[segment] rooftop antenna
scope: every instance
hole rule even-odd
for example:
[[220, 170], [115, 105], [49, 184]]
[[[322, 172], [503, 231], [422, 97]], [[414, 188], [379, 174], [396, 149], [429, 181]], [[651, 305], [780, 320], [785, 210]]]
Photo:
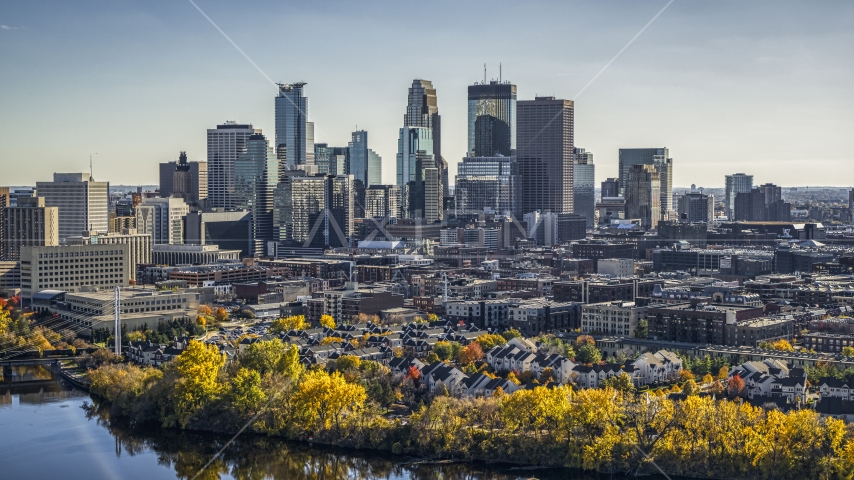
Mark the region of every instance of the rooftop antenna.
[[486, 63], [484, 63], [484, 74], [483, 83], [486, 84]]
[[93, 172], [93, 155], [97, 155], [97, 152], [93, 154], [90, 154], [90, 181], [94, 181]]
[[499, 83], [501, 83], [502, 79], [502, 65], [500, 62], [499, 67]]

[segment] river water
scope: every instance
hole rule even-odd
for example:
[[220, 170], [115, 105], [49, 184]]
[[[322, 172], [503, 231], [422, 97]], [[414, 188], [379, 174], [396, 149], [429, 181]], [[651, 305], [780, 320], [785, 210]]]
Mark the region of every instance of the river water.
[[[9, 377], [0, 382], [0, 479], [192, 479], [227, 441], [229, 437], [155, 428], [131, 428], [112, 422], [84, 407], [92, 402], [87, 394], [74, 390], [58, 381], [46, 381], [44, 371], [34, 367], [31, 371], [16, 371], [17, 384], [10, 384]], [[560, 469], [533, 469], [525, 470], [465, 463], [445, 464], [414, 464], [410, 458], [293, 443], [267, 437], [242, 435], [227, 450], [195, 479], [306, 479], [329, 480], [335, 479], [456, 480], [509, 480], [524, 478], [586, 480], [622, 478], [617, 476], [588, 474]]]

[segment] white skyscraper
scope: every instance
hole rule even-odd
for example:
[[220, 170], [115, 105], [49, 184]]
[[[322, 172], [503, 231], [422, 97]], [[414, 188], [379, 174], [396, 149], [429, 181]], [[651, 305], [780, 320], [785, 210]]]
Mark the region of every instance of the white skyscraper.
[[45, 207], [58, 207], [59, 223], [59, 242], [64, 244], [66, 237], [79, 235], [83, 232], [92, 230], [101, 231], [109, 231], [109, 182], [95, 182], [89, 173], [54, 173], [54, 182], [37, 182], [36, 187], [39, 196], [44, 198]]
[[207, 147], [208, 169], [207, 186], [208, 203], [210, 207], [234, 208], [234, 163], [243, 149], [249, 136], [261, 131], [255, 130], [251, 124], [239, 124], [232, 121], [228, 121], [216, 127], [216, 129], [207, 129]]

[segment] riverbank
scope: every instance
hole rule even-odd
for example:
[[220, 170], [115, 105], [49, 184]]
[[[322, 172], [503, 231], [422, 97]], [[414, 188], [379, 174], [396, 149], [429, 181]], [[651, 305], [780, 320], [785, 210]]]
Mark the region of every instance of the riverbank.
[[[255, 343], [235, 361], [227, 364], [216, 348], [194, 343], [174, 361], [160, 369], [110, 364], [90, 373], [92, 392], [108, 400], [110, 414], [140, 425], [152, 423], [194, 431], [233, 433], [246, 425], [246, 432], [293, 441], [308, 441], [365, 451], [389, 452], [413, 457], [483, 462], [511, 462], [518, 465], [560, 467], [602, 472], [655, 473], [659, 467], [669, 475], [727, 479], [820, 478], [850, 480], [854, 467], [854, 431], [842, 421], [822, 418], [811, 409], [784, 413], [705, 395], [689, 395], [681, 400], [608, 388], [576, 390], [568, 387], [522, 389], [516, 392], [476, 398], [430, 397], [416, 375], [392, 375], [387, 368], [375, 362], [336, 361], [332, 371], [316, 368], [304, 371], [295, 348], [272, 341]], [[391, 418], [385, 414], [389, 406], [400, 399], [414, 410], [408, 418]]]

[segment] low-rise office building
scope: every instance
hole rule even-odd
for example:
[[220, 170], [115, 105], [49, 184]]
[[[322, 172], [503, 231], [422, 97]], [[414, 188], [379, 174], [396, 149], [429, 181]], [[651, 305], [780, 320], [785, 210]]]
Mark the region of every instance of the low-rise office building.
[[581, 333], [592, 333], [618, 335], [632, 335], [638, 326], [638, 322], [646, 317], [647, 308], [637, 306], [634, 302], [616, 301], [582, 305]]
[[86, 287], [95, 287], [103, 289], [128, 286], [130, 277], [129, 260], [129, 246], [125, 244], [105, 245], [90, 245], [59, 246], [51, 247], [25, 247], [21, 249], [21, 289], [24, 298], [31, 298], [33, 294], [46, 289], [57, 289], [69, 292], [75, 292]]

